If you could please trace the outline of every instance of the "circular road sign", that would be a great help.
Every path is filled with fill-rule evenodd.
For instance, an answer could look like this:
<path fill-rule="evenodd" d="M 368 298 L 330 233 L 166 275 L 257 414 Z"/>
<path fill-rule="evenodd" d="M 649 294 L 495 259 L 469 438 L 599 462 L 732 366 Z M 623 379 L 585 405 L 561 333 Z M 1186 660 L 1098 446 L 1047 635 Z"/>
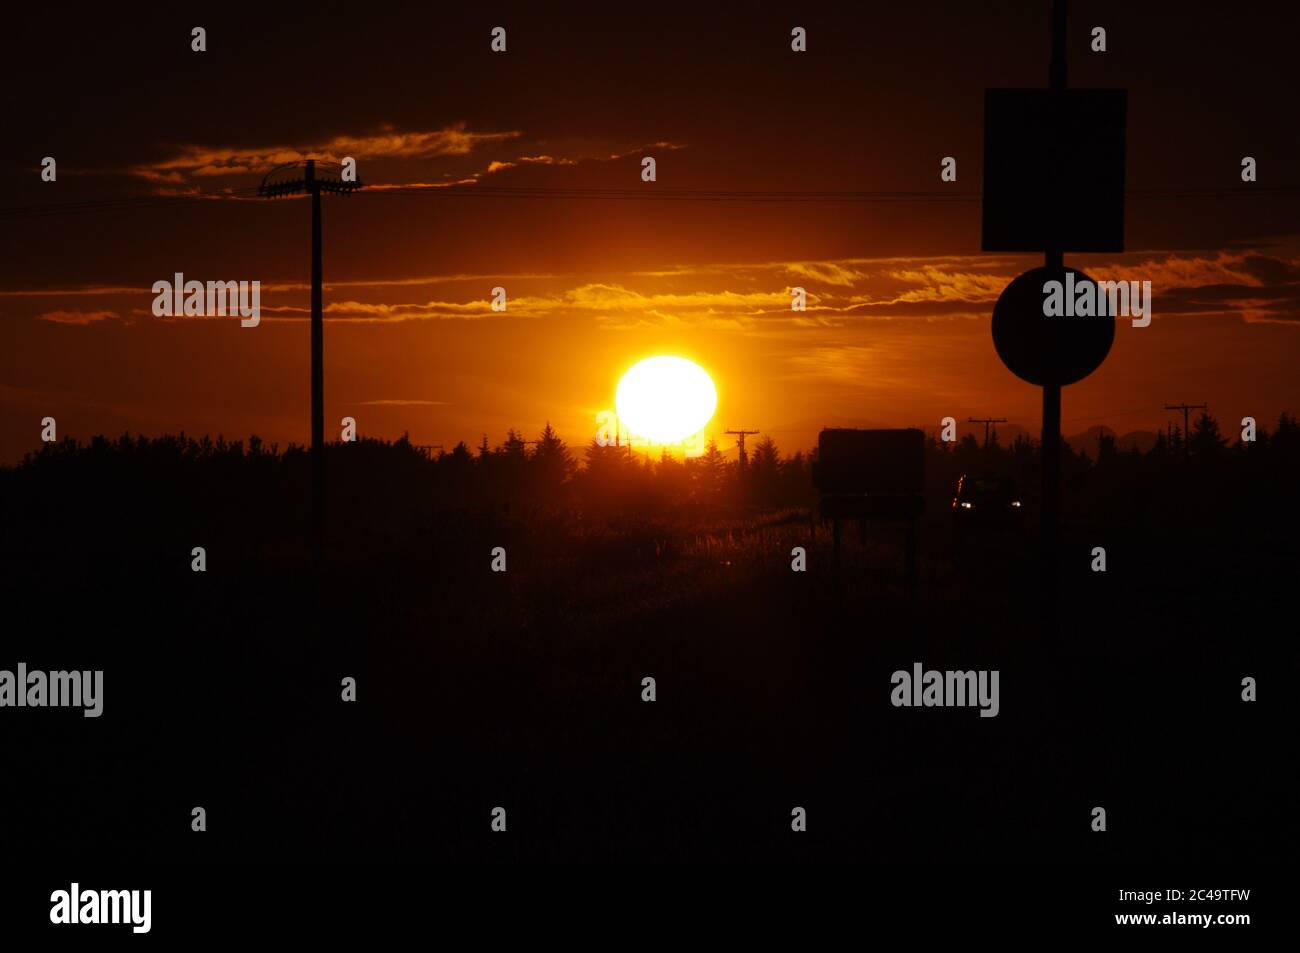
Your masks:
<path fill-rule="evenodd" d="M 1039 267 L 1021 274 L 1004 289 L 993 309 L 992 330 L 995 348 L 1003 363 L 1021 379 L 1039 386 L 1072 384 L 1092 373 L 1107 357 L 1114 339 L 1115 323 L 1107 298 L 1090 278 L 1075 268 Z M 1058 314 L 1045 314 L 1046 284 L 1052 280 L 1060 283 Z M 1079 315 L 1076 310 L 1076 304 L 1084 304 L 1092 314 Z M 1090 292 L 1092 308 L 1087 307 L 1085 300 Z"/>

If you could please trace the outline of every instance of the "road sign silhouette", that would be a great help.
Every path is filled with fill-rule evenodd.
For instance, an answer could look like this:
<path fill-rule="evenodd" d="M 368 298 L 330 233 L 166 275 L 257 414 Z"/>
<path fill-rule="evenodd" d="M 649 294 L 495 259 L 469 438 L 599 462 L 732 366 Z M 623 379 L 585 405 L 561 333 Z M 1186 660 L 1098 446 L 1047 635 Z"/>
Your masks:
<path fill-rule="evenodd" d="M 1124 249 L 1124 207 L 1126 90 L 987 89 L 985 100 L 982 248 L 987 251 L 1119 252 Z"/>
<path fill-rule="evenodd" d="M 1045 284 L 1053 280 L 1065 285 L 1068 271 L 1072 273 L 1074 286 L 1093 281 L 1082 272 L 1072 268 L 1045 266 L 1022 273 L 1007 286 L 994 306 L 992 328 L 995 349 L 1005 365 L 1020 378 L 1035 385 L 1065 386 L 1081 380 L 1102 364 L 1111 349 L 1115 332 L 1114 315 L 1108 314 L 1089 316 L 1070 315 L 1048 316 L 1044 314 Z"/>

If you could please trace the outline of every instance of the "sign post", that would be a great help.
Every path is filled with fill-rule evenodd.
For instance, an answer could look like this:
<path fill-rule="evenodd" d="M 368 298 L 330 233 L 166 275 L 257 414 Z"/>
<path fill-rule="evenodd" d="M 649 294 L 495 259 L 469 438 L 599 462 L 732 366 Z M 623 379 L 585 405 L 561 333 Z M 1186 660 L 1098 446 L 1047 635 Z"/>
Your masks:
<path fill-rule="evenodd" d="M 1114 316 L 1106 313 L 1085 317 L 1048 316 L 1044 309 L 1045 285 L 1051 281 L 1090 282 L 1086 275 L 1064 266 L 1065 251 L 1122 251 L 1126 102 L 1124 90 L 1066 90 L 1066 0 L 1054 0 L 1048 89 L 991 89 L 986 91 L 982 246 L 985 251 L 1043 251 L 1046 263 L 1013 279 L 995 304 L 992 331 L 996 350 L 1006 366 L 1019 377 L 1042 388 L 1040 534 L 1042 580 L 1040 586 L 1043 632 L 1054 638 L 1058 625 L 1061 437 L 1061 388 L 1090 374 L 1104 361 L 1114 340 Z"/>

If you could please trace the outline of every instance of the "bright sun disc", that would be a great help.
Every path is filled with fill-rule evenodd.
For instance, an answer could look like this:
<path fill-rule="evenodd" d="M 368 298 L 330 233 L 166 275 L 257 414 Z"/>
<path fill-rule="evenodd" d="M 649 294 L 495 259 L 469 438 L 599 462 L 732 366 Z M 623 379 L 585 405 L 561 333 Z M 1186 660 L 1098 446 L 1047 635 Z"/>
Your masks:
<path fill-rule="evenodd" d="M 677 443 L 689 438 L 703 429 L 716 411 L 717 397 L 713 383 L 706 372 L 693 362 L 679 357 L 659 356 L 642 360 L 626 372 L 619 383 L 616 393 L 616 410 L 618 417 L 632 434 L 657 443 Z"/>

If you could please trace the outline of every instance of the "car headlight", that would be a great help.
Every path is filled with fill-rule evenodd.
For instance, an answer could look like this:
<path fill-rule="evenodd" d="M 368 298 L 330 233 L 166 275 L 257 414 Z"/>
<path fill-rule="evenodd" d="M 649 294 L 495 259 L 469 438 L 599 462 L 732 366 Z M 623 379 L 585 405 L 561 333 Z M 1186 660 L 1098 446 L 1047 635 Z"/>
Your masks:
<path fill-rule="evenodd" d="M 1016 508 L 1021 508 L 1021 502 L 1017 500 L 1018 501 L 1012 501 L 1010 505 Z"/>
<path fill-rule="evenodd" d="M 963 509 L 973 509 L 973 504 L 969 502 L 961 502 L 959 506 Z"/>

